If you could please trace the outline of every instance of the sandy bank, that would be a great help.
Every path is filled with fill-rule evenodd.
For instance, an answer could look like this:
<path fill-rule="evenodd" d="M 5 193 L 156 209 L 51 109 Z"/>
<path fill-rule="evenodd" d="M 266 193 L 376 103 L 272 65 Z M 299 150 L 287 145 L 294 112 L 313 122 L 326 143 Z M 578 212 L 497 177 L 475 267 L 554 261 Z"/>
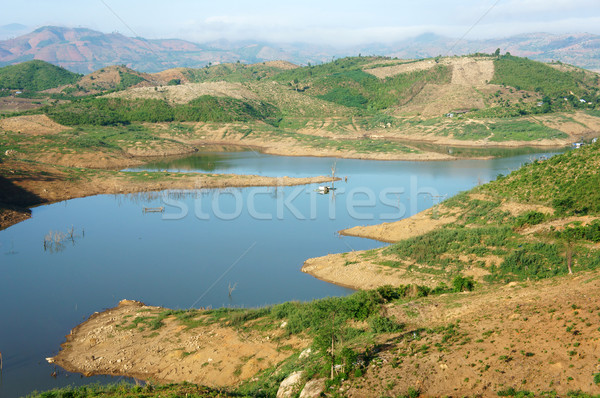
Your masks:
<path fill-rule="evenodd" d="M 92 315 L 89 319 L 72 330 L 58 355 L 47 360 L 59 365 L 68 371 L 82 373 L 87 376 L 100 374 L 133 377 L 145 380 L 151 379 L 159 383 L 188 382 L 213 387 L 233 386 L 252 377 L 258 372 L 277 364 L 291 355 L 295 350 L 305 348 L 309 343 L 296 337 L 286 338 L 284 343 L 292 349 L 281 350 L 277 338 L 283 336 L 284 330 L 278 326 L 268 331 L 240 330 L 210 322 L 204 311 L 197 311 L 183 323 L 173 316 L 164 317 L 161 325 L 155 328 L 149 326 L 139 319 L 154 319 L 167 309 L 149 306 L 136 301 L 122 300 L 117 307 Z M 197 323 L 189 328 L 191 322 Z"/>
<path fill-rule="evenodd" d="M 444 225 L 456 220 L 456 217 L 452 215 L 447 215 L 436 217 L 432 217 L 432 209 L 428 209 L 411 217 L 394 222 L 368 226 L 358 226 L 340 231 L 342 235 L 366 238 L 380 241 L 388 243 L 393 243 L 405 239 L 424 234 Z M 439 214 L 448 212 L 442 205 L 436 210 Z"/>
<path fill-rule="evenodd" d="M 387 265 L 389 261 L 398 261 L 394 259 L 389 259 L 381 253 L 373 251 L 358 251 L 324 256 L 307 260 L 302 267 L 302 271 L 324 281 L 355 289 L 371 289 L 386 285 L 391 285 L 395 286 L 413 283 L 434 286 L 442 280 L 432 276 L 424 278 L 422 274 L 408 272 L 406 267 L 394 267 Z M 421 235 L 456 220 L 455 216 L 441 205 L 435 212 L 444 216 L 432 217 L 432 209 L 428 209 L 409 218 L 394 222 L 370 226 L 359 226 L 340 231 L 342 235 L 361 237 L 391 243 Z"/>

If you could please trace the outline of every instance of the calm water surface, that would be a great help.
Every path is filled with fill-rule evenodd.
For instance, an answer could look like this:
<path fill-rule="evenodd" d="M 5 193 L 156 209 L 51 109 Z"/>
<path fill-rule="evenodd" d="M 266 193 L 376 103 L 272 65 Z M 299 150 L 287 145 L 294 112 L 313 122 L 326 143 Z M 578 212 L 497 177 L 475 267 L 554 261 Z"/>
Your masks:
<path fill-rule="evenodd" d="M 549 154 L 530 154 L 490 160 L 467 160 L 444 162 L 391 162 L 271 156 L 249 151 L 237 152 L 206 152 L 187 158 L 149 164 L 144 169 L 153 170 L 194 171 L 300 177 L 330 174 L 334 162 L 337 176 L 348 179 L 335 183 L 335 195 L 318 195 L 315 186 L 204 190 L 182 194 L 165 192 L 148 195 L 102 195 L 72 200 L 34 208 L 31 219 L 0 232 L 0 348 L 4 361 L 4 370 L 0 380 L 0 397 L 23 396 L 32 391 L 83 383 L 117 381 L 109 377 L 84 378 L 60 371 L 57 378 L 50 377 L 55 366 L 47 364 L 45 358 L 55 355 L 69 330 L 96 311 L 112 307 L 125 298 L 172 308 L 207 307 L 253 307 L 293 300 L 308 300 L 329 296 L 351 294 L 351 290 L 323 282 L 299 271 L 305 259 L 332 253 L 381 247 L 382 243 L 364 239 L 338 236 L 337 231 L 344 228 L 400 219 L 432 206 L 434 201 L 491 180 L 501 173 L 506 174 L 533 158 Z M 44 249 L 44 240 L 51 230 L 68 235 L 72 227 L 74 234 L 59 245 L 50 242 Z M 143 207 L 165 207 L 165 213 L 143 213 Z M 237 287 L 229 298 L 229 285 Z"/>

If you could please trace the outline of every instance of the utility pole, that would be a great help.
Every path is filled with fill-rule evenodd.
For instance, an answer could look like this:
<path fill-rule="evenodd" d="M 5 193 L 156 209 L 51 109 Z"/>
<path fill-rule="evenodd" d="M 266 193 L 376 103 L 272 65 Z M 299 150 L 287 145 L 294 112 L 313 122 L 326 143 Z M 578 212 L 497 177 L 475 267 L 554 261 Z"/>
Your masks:
<path fill-rule="evenodd" d="M 335 329 L 335 313 L 334 311 L 333 315 L 331 339 L 331 370 L 330 379 L 333 380 L 334 378 L 335 356 L 334 353 L 334 349 Z"/>

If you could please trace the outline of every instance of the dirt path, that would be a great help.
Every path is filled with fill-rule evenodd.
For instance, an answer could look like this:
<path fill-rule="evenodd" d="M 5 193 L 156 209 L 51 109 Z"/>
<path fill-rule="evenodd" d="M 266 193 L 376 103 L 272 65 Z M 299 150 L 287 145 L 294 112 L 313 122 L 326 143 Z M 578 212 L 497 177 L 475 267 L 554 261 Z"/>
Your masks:
<path fill-rule="evenodd" d="M 82 373 L 87 376 L 99 374 L 133 377 L 145 380 L 151 379 L 160 383 L 189 382 L 212 387 L 233 386 L 252 377 L 257 373 L 279 363 L 296 350 L 308 346 L 308 342 L 295 337 L 279 341 L 285 330 L 278 327 L 265 332 L 241 330 L 201 321 L 199 326 L 189 327 L 172 316 L 163 320 L 160 328 L 148 327 L 142 320 L 157 316 L 167 309 L 148 306 L 135 301 L 122 300 L 117 307 L 93 315 L 86 321 L 72 330 L 58 355 L 48 360 L 69 371 Z M 200 311 L 190 322 L 208 318 Z"/>

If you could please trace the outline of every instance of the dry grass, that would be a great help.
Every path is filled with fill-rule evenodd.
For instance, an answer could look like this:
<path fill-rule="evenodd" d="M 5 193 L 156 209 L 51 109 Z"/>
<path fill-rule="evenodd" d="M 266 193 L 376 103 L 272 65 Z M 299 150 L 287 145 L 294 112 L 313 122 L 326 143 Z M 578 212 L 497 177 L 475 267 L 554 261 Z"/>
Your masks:
<path fill-rule="evenodd" d="M 389 66 L 385 66 L 374 68 L 369 69 L 369 65 L 365 65 L 363 69 L 365 72 L 371 74 L 379 79 L 383 79 L 401 74 L 406 73 L 431 69 L 436 65 L 435 61 L 431 60 L 424 60 L 422 61 L 405 63 L 403 64 L 393 64 Z M 397 63 L 399 61 L 393 61 Z"/>
<path fill-rule="evenodd" d="M 180 104 L 187 103 L 192 100 L 201 96 L 206 95 L 221 97 L 229 97 L 244 100 L 259 100 L 258 96 L 243 85 L 238 83 L 220 82 L 206 82 L 204 83 L 191 83 L 173 86 L 149 87 L 134 87 L 127 90 L 109 94 L 105 97 L 132 99 L 156 99 L 165 100 L 171 103 Z"/>
<path fill-rule="evenodd" d="M 13 117 L 0 120 L 0 130 L 18 132 L 28 135 L 35 135 L 33 136 L 42 135 L 53 134 L 72 129 L 70 128 L 59 124 L 51 120 L 45 115 L 26 115 Z"/>
<path fill-rule="evenodd" d="M 276 61 L 272 61 L 262 62 L 261 64 L 269 67 L 273 67 L 285 70 L 290 70 L 298 68 L 299 66 L 287 61 L 277 60 Z"/>

